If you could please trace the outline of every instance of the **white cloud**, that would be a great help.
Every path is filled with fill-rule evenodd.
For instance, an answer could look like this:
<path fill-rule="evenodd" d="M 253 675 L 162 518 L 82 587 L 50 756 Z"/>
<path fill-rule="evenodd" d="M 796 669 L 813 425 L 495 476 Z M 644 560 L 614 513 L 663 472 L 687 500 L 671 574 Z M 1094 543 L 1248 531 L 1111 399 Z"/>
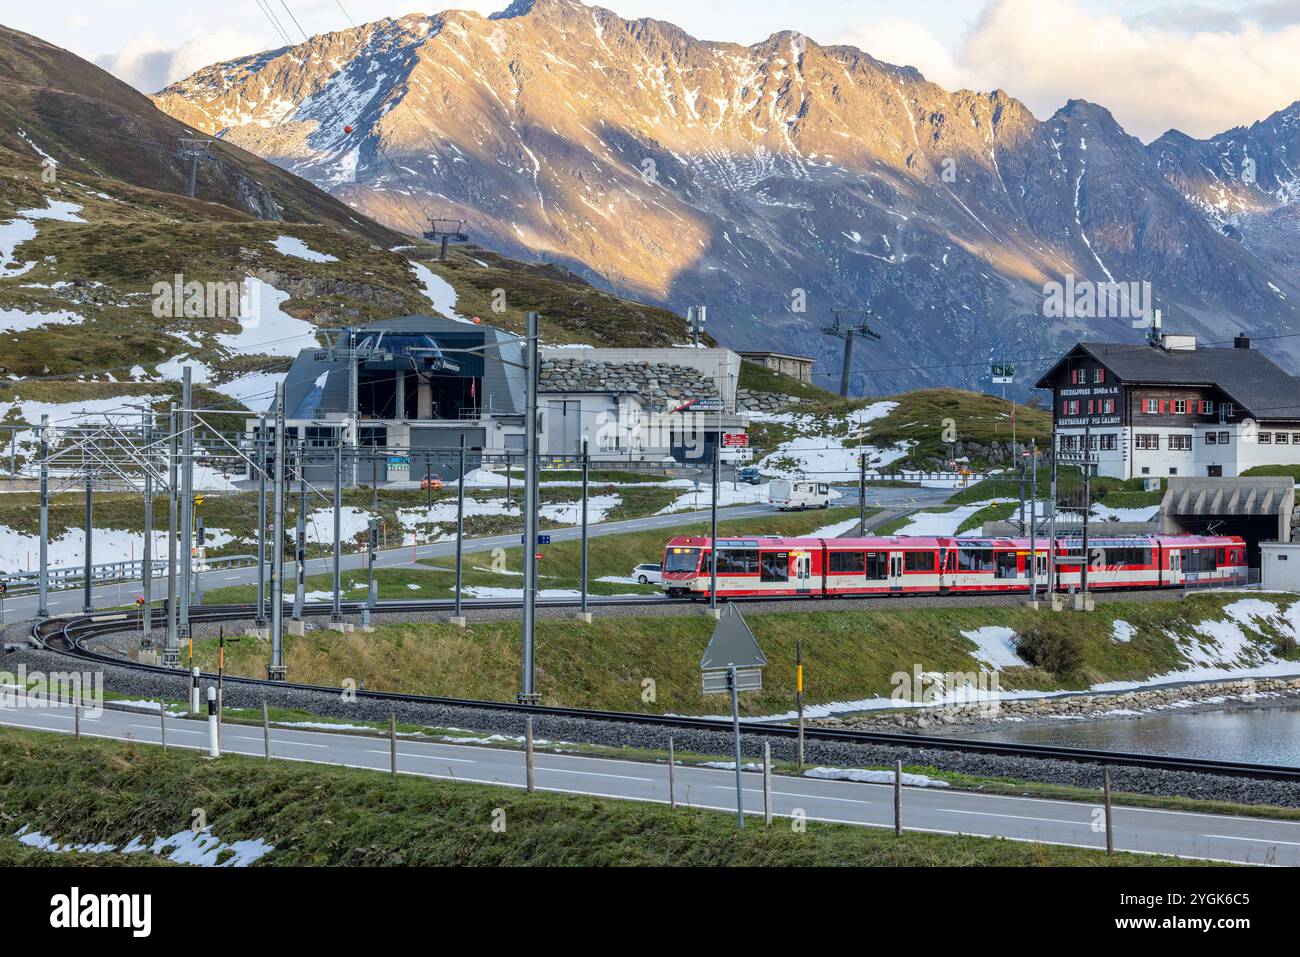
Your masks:
<path fill-rule="evenodd" d="M 143 92 L 152 93 L 211 64 L 262 51 L 265 45 L 260 37 L 228 30 L 221 30 L 189 38 L 178 46 L 169 46 L 150 33 L 140 34 L 111 56 L 103 56 L 96 59 L 98 65 Z"/>
<path fill-rule="evenodd" d="M 923 25 L 914 21 L 896 21 L 845 32 L 845 42 L 855 42 L 880 60 L 913 65 L 944 87 L 1003 88 L 1026 103 L 1039 117 L 1047 117 L 1072 97 L 1089 100 L 1110 109 L 1127 131 L 1148 141 L 1171 127 L 1200 138 L 1262 119 L 1300 98 L 1296 64 L 1300 61 L 1300 23 L 1266 30 L 1249 21 L 1219 30 L 1189 30 L 1148 20 L 1131 23 L 1117 16 L 1085 13 L 1074 0 L 992 0 L 952 56 Z"/>

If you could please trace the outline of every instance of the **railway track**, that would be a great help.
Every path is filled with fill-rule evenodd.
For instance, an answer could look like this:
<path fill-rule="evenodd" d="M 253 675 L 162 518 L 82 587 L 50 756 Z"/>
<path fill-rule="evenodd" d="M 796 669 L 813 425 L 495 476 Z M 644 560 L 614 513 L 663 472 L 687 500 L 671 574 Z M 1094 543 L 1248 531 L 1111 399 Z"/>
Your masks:
<path fill-rule="evenodd" d="M 820 728 L 807 728 L 805 734 L 807 740 L 932 749 L 963 753 L 1033 758 L 1231 776 L 1300 783 L 1300 768 L 1213 760 L 1042 745 L 973 740 L 903 733 Z M 730 733 L 731 723 L 725 720 L 622 712 L 362 690 L 356 696 L 369 700 L 457 707 L 548 717 L 571 718 L 654 727 Z M 33 639 L 45 650 L 82 660 L 128 669 L 185 678 L 184 673 L 161 666 L 140 663 L 86 649 L 82 643 L 139 628 L 139 615 L 125 613 L 72 616 L 38 622 L 33 628 Z M 209 623 L 248 620 L 255 614 L 252 604 L 200 607 L 191 610 L 191 621 Z M 226 675 L 222 676 L 226 683 L 337 694 L 338 688 Z M 799 732 L 791 725 L 749 720 L 741 722 L 742 732 L 780 738 L 795 738 Z M 447 611 L 453 606 L 450 601 L 379 603 L 376 611 Z M 332 610 L 329 604 L 305 604 L 303 614 L 315 617 L 327 616 Z M 473 608 L 518 608 L 516 601 L 475 601 Z M 539 607 L 577 607 L 578 601 L 539 601 Z M 363 605 L 351 601 L 342 605 L 345 613 L 359 614 Z M 623 603 L 627 601 L 589 599 L 589 605 Z M 161 613 L 155 613 L 153 620 L 158 627 L 164 624 Z M 204 672 L 202 676 L 215 681 L 216 674 Z"/>

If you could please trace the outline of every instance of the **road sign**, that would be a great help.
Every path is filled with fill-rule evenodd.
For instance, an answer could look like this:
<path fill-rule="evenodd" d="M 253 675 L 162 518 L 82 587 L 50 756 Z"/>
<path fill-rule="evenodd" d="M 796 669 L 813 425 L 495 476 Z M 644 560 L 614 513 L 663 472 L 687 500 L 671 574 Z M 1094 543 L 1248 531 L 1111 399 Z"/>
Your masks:
<path fill-rule="evenodd" d="M 1014 363 L 992 363 L 990 369 L 993 384 L 1013 384 L 1016 371 Z"/>
<path fill-rule="evenodd" d="M 762 690 L 762 668 L 767 664 L 767 660 L 750 629 L 734 604 L 729 602 L 725 607 L 700 662 L 702 673 L 702 689 L 705 694 L 731 692 L 733 719 L 733 746 L 735 759 L 738 827 L 744 828 L 743 795 L 741 780 L 741 754 L 739 708 L 739 692 L 743 690 Z"/>
<path fill-rule="evenodd" d="M 0 580 L 0 596 L 5 595 L 7 591 L 8 586 L 6 582 Z"/>
<path fill-rule="evenodd" d="M 724 447 L 738 447 L 743 448 L 749 446 L 749 437 L 747 433 L 723 433 L 723 443 Z"/>
<path fill-rule="evenodd" d="M 731 671 L 705 671 L 702 676 L 702 690 L 704 694 L 719 694 L 731 692 L 730 679 Z M 737 691 L 743 691 L 762 690 L 762 668 L 736 668 L 736 675 Z"/>
<path fill-rule="evenodd" d="M 547 545 L 551 544 L 551 536 L 548 534 L 538 534 L 536 545 Z M 527 540 L 526 535 L 521 534 L 521 545 L 526 544 Z"/>
<path fill-rule="evenodd" d="M 760 668 L 767 664 L 767 660 L 750 629 L 733 603 L 727 603 L 702 658 L 700 664 L 701 670 L 707 671 L 714 670 Z"/>

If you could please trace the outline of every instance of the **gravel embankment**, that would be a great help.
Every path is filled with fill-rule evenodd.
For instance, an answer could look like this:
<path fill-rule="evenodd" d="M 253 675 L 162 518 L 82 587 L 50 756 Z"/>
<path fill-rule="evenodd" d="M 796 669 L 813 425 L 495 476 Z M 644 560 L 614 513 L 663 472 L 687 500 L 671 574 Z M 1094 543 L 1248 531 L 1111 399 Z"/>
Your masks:
<path fill-rule="evenodd" d="M 484 708 L 378 700 L 363 697 L 350 702 L 340 693 L 249 685 L 228 679 L 223 696 L 228 707 L 260 708 L 261 702 L 341 719 L 384 721 L 394 712 L 401 722 L 514 735 L 523 734 L 524 718 L 520 714 Z M 895 761 L 976 775 L 1097 788 L 1101 786 L 1101 765 L 1024 757 L 978 755 L 941 749 L 808 740 L 806 748 L 807 763 L 851 767 L 890 765 Z M 1128 766 L 1111 768 L 1112 786 L 1117 790 L 1150 795 L 1173 796 L 1300 808 L 1300 783 L 1294 783 Z M 666 748 L 668 730 L 631 723 L 539 715 L 535 721 L 535 733 L 541 739 L 638 748 Z M 183 700 L 188 697 L 188 675 L 161 675 L 104 665 L 105 688 L 140 698 L 166 697 Z M 733 746 L 728 731 L 680 730 L 673 732 L 677 750 L 726 756 Z M 33 650 L 12 653 L 0 660 L 0 670 L 12 671 L 22 662 L 30 669 L 67 670 L 77 666 L 65 657 Z M 742 737 L 744 755 L 759 759 L 765 739 L 770 742 L 776 760 L 794 760 L 794 740 L 750 732 Z M 10 626 L 6 639 L 13 641 L 27 634 L 26 628 Z M 197 625 L 196 635 L 216 634 L 216 625 Z M 226 623 L 227 635 L 239 630 L 238 623 Z"/>

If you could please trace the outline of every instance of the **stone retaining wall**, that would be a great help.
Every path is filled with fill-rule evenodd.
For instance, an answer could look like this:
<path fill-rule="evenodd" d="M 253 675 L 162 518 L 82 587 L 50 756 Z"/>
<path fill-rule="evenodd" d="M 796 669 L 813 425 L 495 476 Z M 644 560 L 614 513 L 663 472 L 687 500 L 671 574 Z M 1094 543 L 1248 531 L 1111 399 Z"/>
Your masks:
<path fill-rule="evenodd" d="M 1025 720 L 1059 717 L 1104 717 L 1116 711 L 1145 711 L 1178 702 L 1196 702 L 1218 697 L 1245 697 L 1263 692 L 1300 693 L 1300 678 L 1259 678 L 1200 683 L 1185 686 L 1142 689 L 1118 693 L 1084 694 L 959 705 L 916 708 L 885 713 L 809 720 L 810 725 L 858 730 L 923 730 L 946 726 L 976 724 L 1015 718 Z"/>

